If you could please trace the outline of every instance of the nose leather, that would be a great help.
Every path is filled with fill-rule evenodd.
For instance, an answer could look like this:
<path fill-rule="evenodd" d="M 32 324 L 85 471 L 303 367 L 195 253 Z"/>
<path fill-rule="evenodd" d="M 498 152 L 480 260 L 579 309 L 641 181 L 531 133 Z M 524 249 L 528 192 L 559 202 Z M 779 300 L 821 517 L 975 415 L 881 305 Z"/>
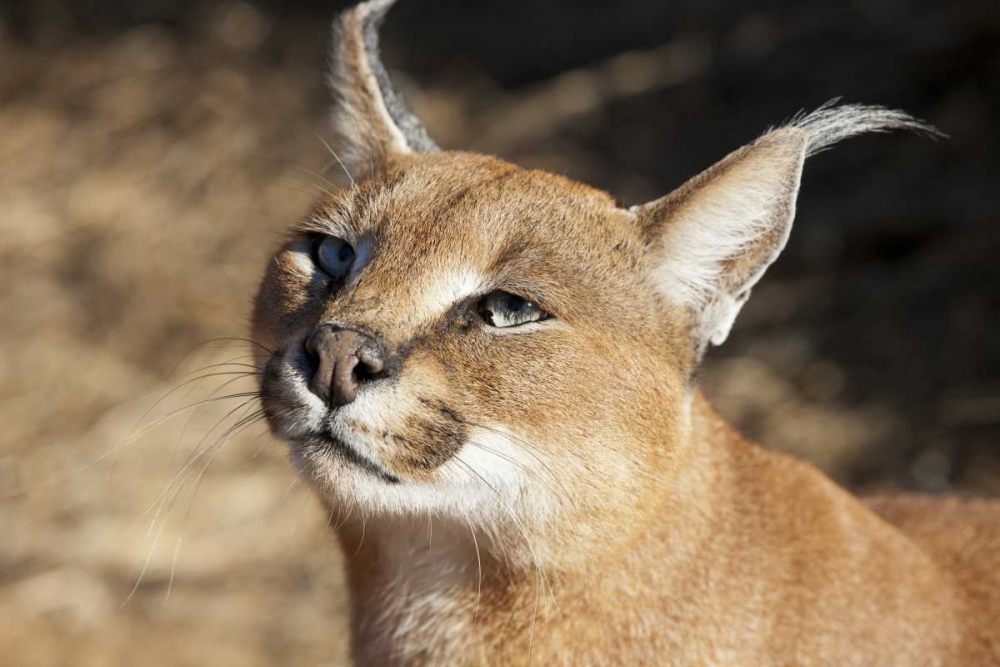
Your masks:
<path fill-rule="evenodd" d="M 331 324 L 323 324 L 306 339 L 305 348 L 315 367 L 309 386 L 310 390 L 327 404 L 338 407 L 351 403 L 356 397 L 361 384 L 379 376 L 385 369 L 384 353 L 376 340 L 369 334 Z"/>

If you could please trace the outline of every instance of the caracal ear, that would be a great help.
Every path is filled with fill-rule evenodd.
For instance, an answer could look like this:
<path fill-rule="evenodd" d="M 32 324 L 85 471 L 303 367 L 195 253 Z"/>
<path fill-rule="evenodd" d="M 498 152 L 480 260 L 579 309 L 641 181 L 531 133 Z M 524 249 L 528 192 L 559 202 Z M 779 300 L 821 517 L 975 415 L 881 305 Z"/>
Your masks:
<path fill-rule="evenodd" d="M 932 127 L 901 112 L 878 107 L 851 105 L 838 107 L 827 105 L 810 114 L 802 115 L 736 151 L 663 198 L 633 209 L 647 237 L 650 279 L 667 300 L 689 310 L 695 358 L 700 358 L 708 344 L 723 344 L 738 313 L 753 287 L 786 244 L 792 225 L 804 159 L 842 139 L 861 133 L 908 129 L 933 135 L 940 134 Z"/>
<path fill-rule="evenodd" d="M 334 95 L 333 126 L 337 136 L 337 154 L 353 180 L 360 180 L 381 166 L 394 154 L 435 152 L 438 148 L 419 121 L 407 108 L 395 90 L 378 54 L 378 28 L 395 0 L 369 0 L 344 11 L 334 20 L 332 58 L 329 80 Z"/>

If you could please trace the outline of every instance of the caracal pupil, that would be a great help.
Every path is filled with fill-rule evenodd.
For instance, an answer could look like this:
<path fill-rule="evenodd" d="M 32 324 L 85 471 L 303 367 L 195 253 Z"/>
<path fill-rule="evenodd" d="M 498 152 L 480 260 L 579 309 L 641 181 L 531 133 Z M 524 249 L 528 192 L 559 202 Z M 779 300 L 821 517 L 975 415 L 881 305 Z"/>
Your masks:
<path fill-rule="evenodd" d="M 335 22 L 333 70 L 335 150 L 354 183 L 317 204 L 268 263 L 252 323 L 264 372 L 260 394 L 273 432 L 288 443 L 295 468 L 339 517 L 334 529 L 343 546 L 351 597 L 354 659 L 361 664 L 714 665 L 1000 665 L 1000 507 L 988 502 L 901 497 L 862 502 L 808 465 L 743 440 L 711 408 L 693 381 L 705 349 L 723 343 L 739 310 L 789 237 L 803 165 L 809 156 L 853 134 L 901 129 L 935 132 L 902 112 L 867 106 L 826 106 L 763 135 L 659 200 L 624 210 L 608 194 L 559 176 L 518 167 L 493 157 L 440 150 L 395 92 L 377 53 L 377 27 L 392 1 L 371 1 L 345 11 Z"/>

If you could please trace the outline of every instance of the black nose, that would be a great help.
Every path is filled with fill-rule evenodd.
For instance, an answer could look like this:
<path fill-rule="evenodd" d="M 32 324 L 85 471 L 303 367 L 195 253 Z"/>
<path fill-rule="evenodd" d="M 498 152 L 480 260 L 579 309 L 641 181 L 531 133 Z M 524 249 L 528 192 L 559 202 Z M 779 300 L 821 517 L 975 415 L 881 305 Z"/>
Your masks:
<path fill-rule="evenodd" d="M 380 376 L 385 371 L 385 360 L 382 348 L 372 336 L 356 330 L 343 328 L 330 324 L 322 324 L 306 340 L 305 349 L 314 365 L 315 370 L 309 384 L 309 389 L 326 403 L 338 407 L 353 402 L 362 383 Z"/>

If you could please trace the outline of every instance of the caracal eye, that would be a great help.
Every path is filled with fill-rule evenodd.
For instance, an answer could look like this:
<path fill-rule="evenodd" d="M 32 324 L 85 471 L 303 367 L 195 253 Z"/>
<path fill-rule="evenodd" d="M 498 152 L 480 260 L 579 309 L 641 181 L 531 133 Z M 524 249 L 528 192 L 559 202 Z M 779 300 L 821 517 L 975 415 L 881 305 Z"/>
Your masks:
<path fill-rule="evenodd" d="M 480 314 L 487 323 L 494 327 L 501 328 L 507 328 L 544 320 L 548 318 L 549 314 L 535 304 L 519 296 L 499 290 L 487 294 L 480 302 L 479 307 Z"/>
<path fill-rule="evenodd" d="M 349 274 L 355 258 L 355 249 L 346 241 L 338 237 L 326 236 L 317 244 L 315 252 L 315 259 L 320 269 L 336 280 L 342 280 Z"/>

